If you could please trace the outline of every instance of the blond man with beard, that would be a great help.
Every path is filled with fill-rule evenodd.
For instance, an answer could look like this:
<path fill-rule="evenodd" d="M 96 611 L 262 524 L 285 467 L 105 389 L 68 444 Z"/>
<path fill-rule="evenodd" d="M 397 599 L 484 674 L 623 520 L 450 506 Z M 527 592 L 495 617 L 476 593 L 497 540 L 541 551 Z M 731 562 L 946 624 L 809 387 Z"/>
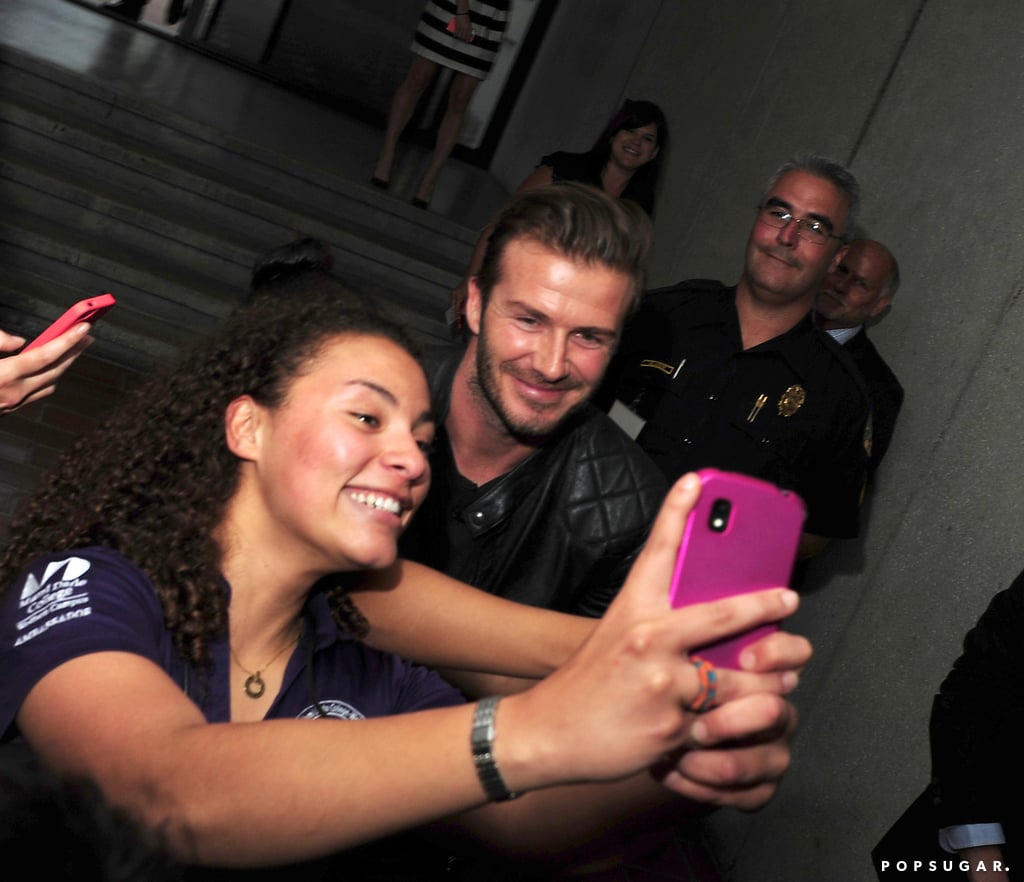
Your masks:
<path fill-rule="evenodd" d="M 497 595 L 534 606 L 599 617 L 619 589 L 669 485 L 646 456 L 591 400 L 616 347 L 623 325 L 643 289 L 644 265 L 650 245 L 650 222 L 640 209 L 583 184 L 565 183 L 524 192 L 513 199 L 497 217 L 480 273 L 471 280 L 466 315 L 471 337 L 463 350 L 448 352 L 432 378 L 432 396 L 440 431 L 431 461 L 434 482 L 423 511 L 401 541 L 401 554 Z"/>

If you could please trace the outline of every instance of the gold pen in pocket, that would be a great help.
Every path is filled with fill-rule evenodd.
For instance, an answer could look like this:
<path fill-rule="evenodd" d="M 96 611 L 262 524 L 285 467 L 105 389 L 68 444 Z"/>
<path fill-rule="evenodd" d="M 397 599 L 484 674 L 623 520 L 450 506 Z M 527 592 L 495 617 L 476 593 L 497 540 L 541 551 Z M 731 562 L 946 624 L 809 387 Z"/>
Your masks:
<path fill-rule="evenodd" d="M 764 393 L 758 396 L 747 418 L 747 422 L 752 423 L 756 418 L 767 401 L 767 397 Z"/>

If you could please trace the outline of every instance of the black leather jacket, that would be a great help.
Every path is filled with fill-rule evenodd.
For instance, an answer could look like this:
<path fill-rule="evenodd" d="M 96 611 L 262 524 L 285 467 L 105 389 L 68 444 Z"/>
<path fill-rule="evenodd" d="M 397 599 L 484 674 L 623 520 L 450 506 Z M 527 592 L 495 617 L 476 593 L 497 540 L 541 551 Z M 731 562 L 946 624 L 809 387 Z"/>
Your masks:
<path fill-rule="evenodd" d="M 482 487 L 467 505 L 452 499 L 453 463 L 446 432 L 439 430 L 437 449 L 431 458 L 432 486 L 428 498 L 401 540 L 400 555 L 433 567 L 491 593 L 526 604 L 583 615 L 600 616 L 619 589 L 645 538 L 667 490 L 666 479 L 637 445 L 597 408 L 587 407 L 543 447 L 511 471 Z M 433 404 L 441 426 L 448 410 L 452 380 L 462 352 L 446 359 L 432 377 Z"/>

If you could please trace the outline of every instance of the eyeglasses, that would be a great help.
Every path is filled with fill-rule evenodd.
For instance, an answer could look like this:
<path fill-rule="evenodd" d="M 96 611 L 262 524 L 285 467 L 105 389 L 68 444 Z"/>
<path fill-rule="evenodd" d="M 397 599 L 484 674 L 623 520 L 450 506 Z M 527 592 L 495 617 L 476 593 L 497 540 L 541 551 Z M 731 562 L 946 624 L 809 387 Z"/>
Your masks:
<path fill-rule="evenodd" d="M 823 222 L 806 218 L 797 218 L 787 209 L 781 206 L 772 204 L 767 204 L 758 207 L 757 220 L 765 225 L 778 229 L 784 229 L 791 223 L 795 224 L 797 237 L 817 245 L 824 245 L 831 238 L 841 238 L 832 233 L 827 225 Z"/>

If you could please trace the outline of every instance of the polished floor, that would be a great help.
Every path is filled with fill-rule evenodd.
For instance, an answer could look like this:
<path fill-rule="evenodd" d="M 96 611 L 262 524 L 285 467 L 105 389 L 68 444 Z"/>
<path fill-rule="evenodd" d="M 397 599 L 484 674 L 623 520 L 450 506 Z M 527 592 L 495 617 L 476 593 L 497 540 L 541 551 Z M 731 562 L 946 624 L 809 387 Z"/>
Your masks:
<path fill-rule="evenodd" d="M 100 12 L 88 3 L 69 0 L 4 0 L 0 14 L 0 49 L 10 46 L 195 119 L 223 129 L 252 142 L 302 160 L 334 176 L 368 186 L 382 133 L 380 128 L 319 104 L 271 81 L 208 56 L 174 41 L 174 29 L 161 26 L 158 7 L 163 0 L 154 0 L 140 27 Z M 429 210 L 473 228 L 482 227 L 507 196 L 507 192 L 487 171 L 451 158 L 442 173 Z M 389 198 L 409 200 L 428 155 L 423 148 L 404 144 L 395 166 Z"/>

